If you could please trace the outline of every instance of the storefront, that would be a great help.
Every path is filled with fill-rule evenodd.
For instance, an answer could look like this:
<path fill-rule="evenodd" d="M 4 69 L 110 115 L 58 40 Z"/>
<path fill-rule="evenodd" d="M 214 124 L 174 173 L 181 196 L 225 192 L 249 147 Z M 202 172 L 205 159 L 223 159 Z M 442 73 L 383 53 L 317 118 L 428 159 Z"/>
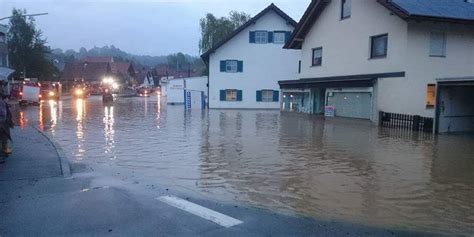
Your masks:
<path fill-rule="evenodd" d="M 312 114 L 324 114 L 326 105 L 334 109 L 334 115 L 338 117 L 343 117 L 365 119 L 373 119 L 374 115 L 374 85 L 376 80 L 371 78 L 352 78 L 344 79 L 321 78 L 317 79 L 305 79 L 290 81 L 279 81 L 283 96 L 282 103 L 282 111 L 294 112 Z"/>

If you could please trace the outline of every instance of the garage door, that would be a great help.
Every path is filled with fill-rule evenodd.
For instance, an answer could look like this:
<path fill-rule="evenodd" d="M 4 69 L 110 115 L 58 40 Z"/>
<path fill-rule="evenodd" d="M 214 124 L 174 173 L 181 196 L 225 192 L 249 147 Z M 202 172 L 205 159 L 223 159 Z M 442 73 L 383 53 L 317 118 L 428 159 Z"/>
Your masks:
<path fill-rule="evenodd" d="M 474 132 L 474 85 L 459 86 L 455 85 L 444 86 L 440 83 L 439 98 L 440 106 L 438 106 L 438 133 L 459 132 Z"/>
<path fill-rule="evenodd" d="M 342 117 L 356 118 L 365 119 L 371 119 L 372 109 L 372 94 L 367 92 L 333 92 L 332 96 L 328 96 L 328 106 L 335 106 L 335 116 Z"/>

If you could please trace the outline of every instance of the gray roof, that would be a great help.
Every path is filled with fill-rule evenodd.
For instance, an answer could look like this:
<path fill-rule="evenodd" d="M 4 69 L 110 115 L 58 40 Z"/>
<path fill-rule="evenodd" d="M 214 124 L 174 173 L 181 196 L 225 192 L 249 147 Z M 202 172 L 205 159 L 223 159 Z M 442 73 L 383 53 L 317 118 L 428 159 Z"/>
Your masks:
<path fill-rule="evenodd" d="M 5 25 L 0 24 L 0 33 L 2 33 L 6 34 L 8 30 L 7 26 Z"/>
<path fill-rule="evenodd" d="M 391 3 L 396 6 L 407 14 L 411 16 L 436 17 L 434 18 L 447 18 L 463 20 L 474 20 L 474 3 L 470 3 L 465 0 L 392 0 Z"/>

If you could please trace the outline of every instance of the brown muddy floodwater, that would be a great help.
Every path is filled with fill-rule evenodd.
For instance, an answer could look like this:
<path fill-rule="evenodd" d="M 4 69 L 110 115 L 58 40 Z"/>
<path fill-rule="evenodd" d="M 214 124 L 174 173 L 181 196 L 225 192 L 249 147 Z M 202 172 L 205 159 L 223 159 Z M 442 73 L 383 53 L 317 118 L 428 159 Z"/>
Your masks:
<path fill-rule="evenodd" d="M 183 106 L 167 106 L 156 97 L 144 98 L 121 98 L 111 107 L 104 107 L 99 97 L 92 97 L 85 101 L 65 100 L 59 103 L 47 102 L 39 107 L 28 107 L 20 115 L 22 125 L 28 124 L 41 127 L 50 132 L 74 162 L 95 166 L 105 166 L 136 173 L 144 179 L 153 180 L 158 183 L 168 182 L 224 200 L 230 200 L 278 211 L 294 213 L 322 219 L 342 220 L 374 226 L 467 235 L 474 233 L 474 135 L 445 135 L 436 137 L 405 134 L 390 130 L 382 130 L 365 121 L 339 119 L 325 120 L 315 117 L 271 111 L 237 110 L 212 110 L 208 112 L 194 111 L 185 113 Z"/>

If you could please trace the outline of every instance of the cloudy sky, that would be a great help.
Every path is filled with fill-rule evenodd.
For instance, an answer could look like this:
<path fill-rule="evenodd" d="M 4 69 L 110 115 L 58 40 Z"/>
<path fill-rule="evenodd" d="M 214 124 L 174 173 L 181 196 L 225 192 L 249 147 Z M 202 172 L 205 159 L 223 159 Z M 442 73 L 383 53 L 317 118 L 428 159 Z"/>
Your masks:
<path fill-rule="evenodd" d="M 36 17 L 36 24 L 44 33 L 48 40 L 48 44 L 54 48 L 71 49 L 77 50 L 82 46 L 88 49 L 95 46 L 113 45 L 131 53 L 143 55 L 162 55 L 181 51 L 193 55 L 199 55 L 198 44 L 200 35 L 199 28 L 199 19 L 209 12 L 217 16 L 226 16 L 230 10 L 245 11 L 253 16 L 273 2 L 298 22 L 311 0 L 173 0 L 0 0 L 0 18 L 11 15 L 11 8 L 24 8 L 30 13 L 48 12 L 49 15 Z M 9 22 L 5 20 L 0 23 L 5 24 Z"/>

